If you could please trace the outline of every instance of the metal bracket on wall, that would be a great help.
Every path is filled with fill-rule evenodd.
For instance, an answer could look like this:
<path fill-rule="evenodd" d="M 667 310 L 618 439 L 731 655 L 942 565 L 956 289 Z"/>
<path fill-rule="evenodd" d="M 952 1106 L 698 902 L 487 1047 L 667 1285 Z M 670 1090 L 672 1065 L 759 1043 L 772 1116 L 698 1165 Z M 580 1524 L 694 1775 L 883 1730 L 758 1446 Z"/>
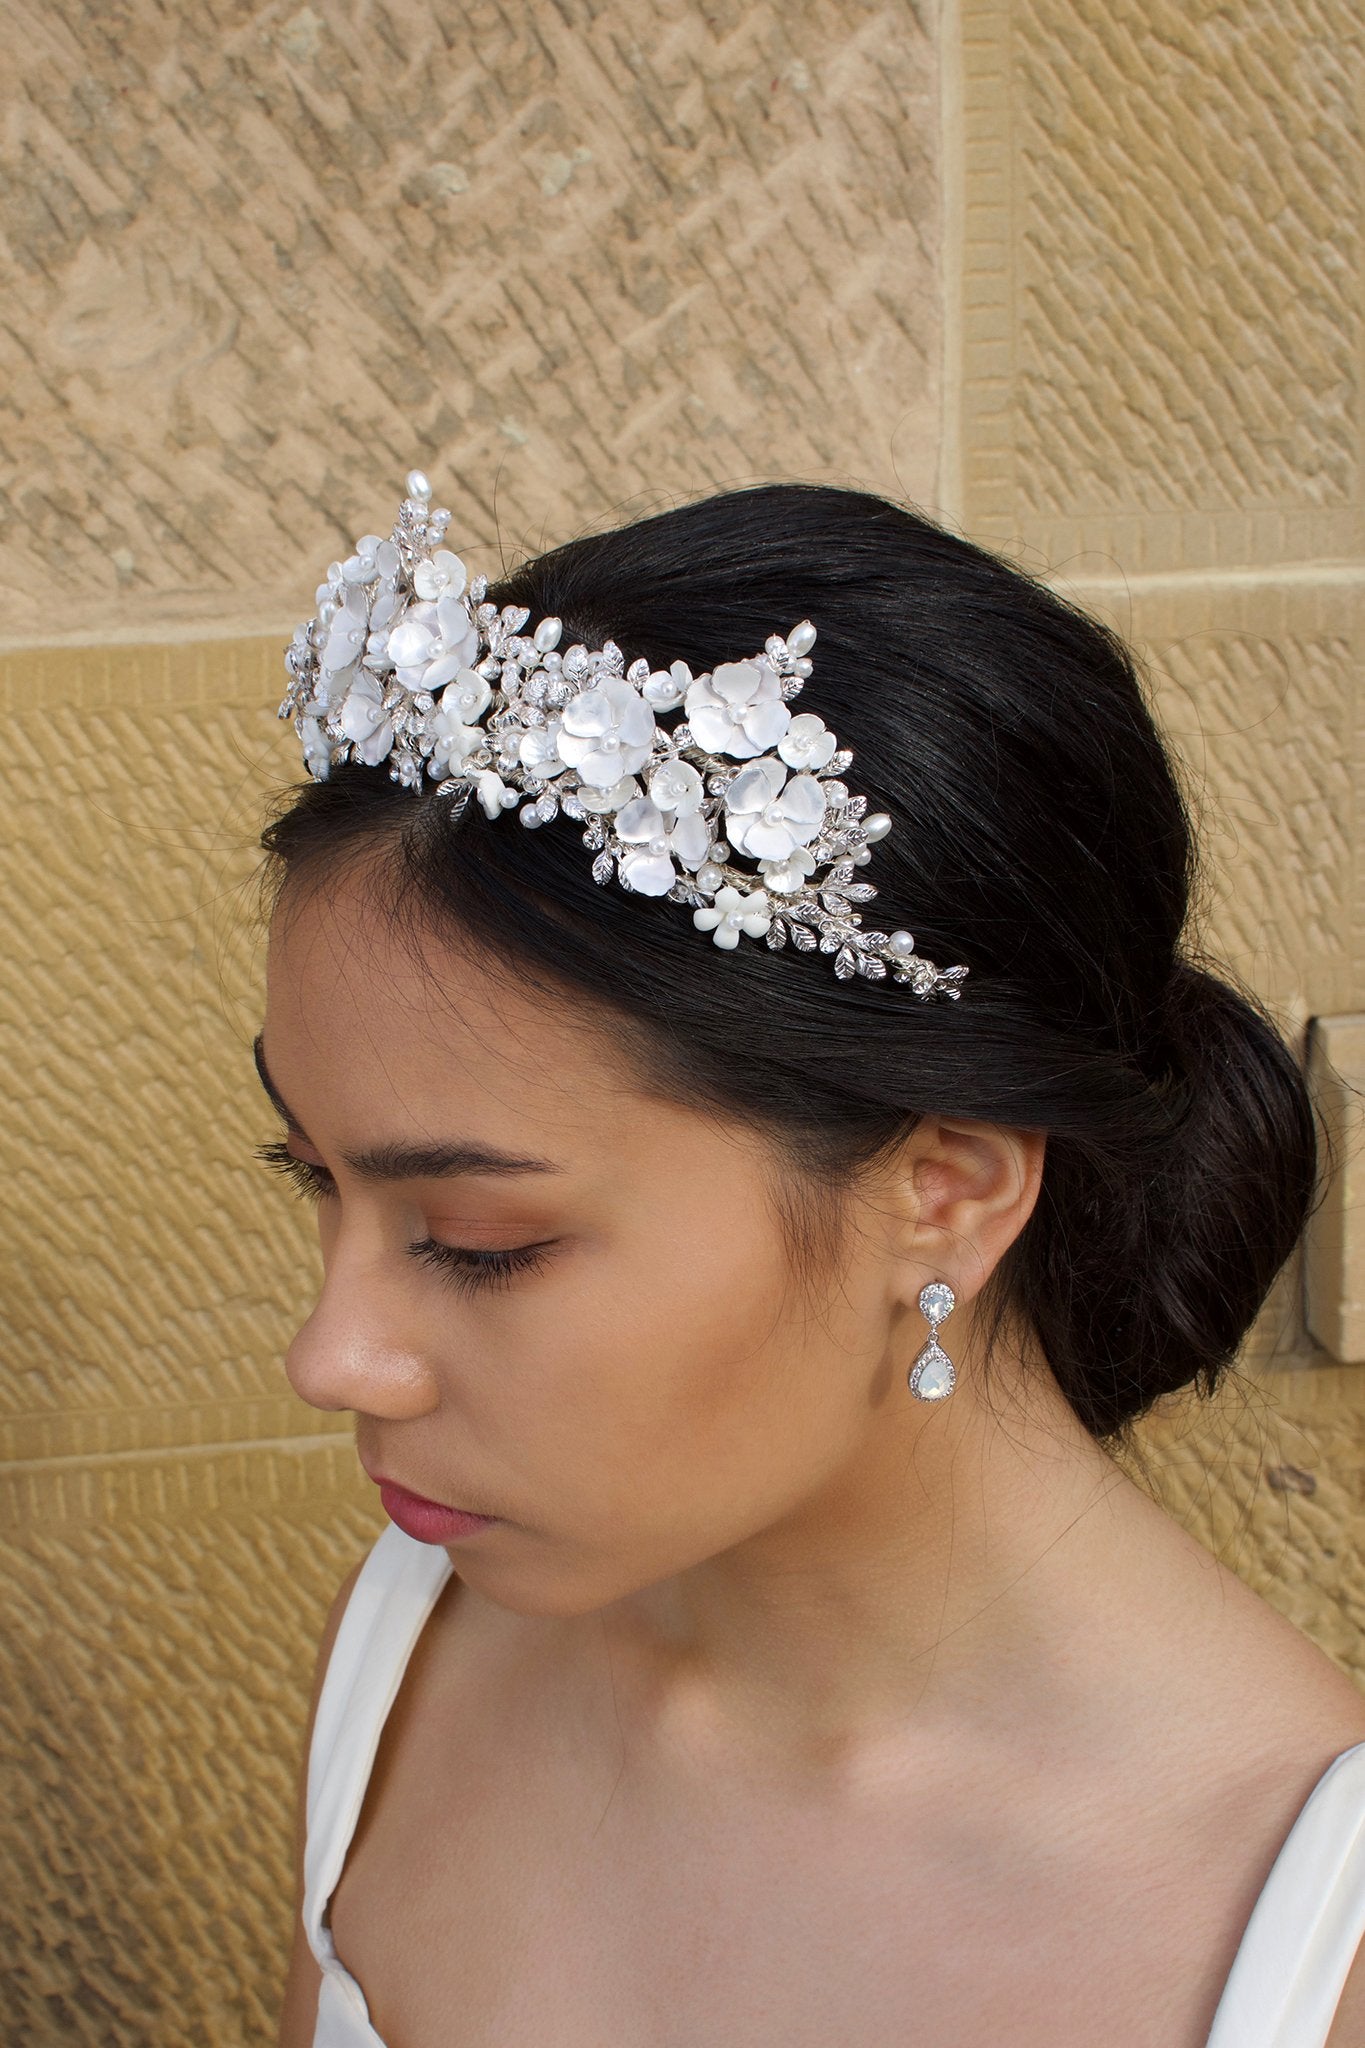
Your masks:
<path fill-rule="evenodd" d="M 1331 1147 L 1331 1175 L 1322 1201 L 1310 1223 L 1305 1244 L 1306 1321 L 1311 1337 L 1341 1363 L 1365 1362 L 1365 1011 L 1311 1019 L 1308 1038 L 1308 1074 L 1316 1105 Z"/>

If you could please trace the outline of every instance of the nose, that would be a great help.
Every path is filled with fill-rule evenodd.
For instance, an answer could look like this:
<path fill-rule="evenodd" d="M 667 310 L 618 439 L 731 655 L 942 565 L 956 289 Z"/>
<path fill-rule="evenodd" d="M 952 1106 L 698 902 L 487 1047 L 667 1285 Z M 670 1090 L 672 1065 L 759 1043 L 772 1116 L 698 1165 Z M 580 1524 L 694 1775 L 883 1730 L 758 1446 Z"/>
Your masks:
<path fill-rule="evenodd" d="M 311 1406 L 324 1411 L 351 1411 L 394 1421 L 412 1419 L 434 1411 L 439 1399 L 439 1385 L 430 1363 L 404 1327 L 404 1309 L 375 1267 L 344 1251 L 339 1239 L 328 1256 L 322 1289 L 314 1309 L 295 1334 L 286 1352 L 285 1372 L 296 1393 Z"/>

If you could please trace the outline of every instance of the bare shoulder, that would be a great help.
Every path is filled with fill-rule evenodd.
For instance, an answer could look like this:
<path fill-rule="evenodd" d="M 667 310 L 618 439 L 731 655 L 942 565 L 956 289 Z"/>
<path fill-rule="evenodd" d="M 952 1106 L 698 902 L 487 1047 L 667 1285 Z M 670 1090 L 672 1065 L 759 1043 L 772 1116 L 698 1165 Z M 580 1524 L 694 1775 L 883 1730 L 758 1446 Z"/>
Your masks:
<path fill-rule="evenodd" d="M 301 1919 L 307 1764 L 322 1683 L 343 1614 L 364 1562 L 362 1557 L 346 1576 L 330 1606 L 316 1655 L 298 1784 L 295 1826 L 295 1903 L 294 1932 L 281 2008 L 279 2048 L 311 2048 L 315 2029 L 321 1974 L 304 1937 Z"/>

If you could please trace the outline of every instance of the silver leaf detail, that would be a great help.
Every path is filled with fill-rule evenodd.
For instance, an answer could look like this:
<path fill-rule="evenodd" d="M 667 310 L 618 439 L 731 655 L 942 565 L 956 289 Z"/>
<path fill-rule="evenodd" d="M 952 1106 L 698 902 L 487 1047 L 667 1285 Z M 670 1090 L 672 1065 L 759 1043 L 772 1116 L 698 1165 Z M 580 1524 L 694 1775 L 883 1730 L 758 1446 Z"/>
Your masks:
<path fill-rule="evenodd" d="M 615 864 L 611 852 L 604 852 L 599 854 L 592 864 L 592 877 L 597 884 L 606 884 L 612 880 Z"/>
<path fill-rule="evenodd" d="M 855 956 L 851 948 L 845 946 L 837 952 L 834 962 L 834 972 L 839 980 L 847 980 L 853 977 L 855 970 Z"/>

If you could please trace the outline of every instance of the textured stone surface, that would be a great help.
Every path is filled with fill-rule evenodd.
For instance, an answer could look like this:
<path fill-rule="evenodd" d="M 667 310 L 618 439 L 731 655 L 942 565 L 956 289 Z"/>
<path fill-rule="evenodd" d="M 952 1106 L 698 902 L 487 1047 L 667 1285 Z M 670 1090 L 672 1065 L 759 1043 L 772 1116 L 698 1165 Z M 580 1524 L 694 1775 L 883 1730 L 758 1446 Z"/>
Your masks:
<path fill-rule="evenodd" d="M 32 631 L 30 587 L 44 586 L 69 623 L 149 616 L 185 592 L 310 592 L 338 537 L 370 530 L 416 457 L 455 509 L 458 536 L 519 549 L 705 487 L 782 474 L 836 476 L 932 496 L 938 409 L 936 95 L 933 45 L 917 4 L 849 6 L 835 0 L 538 4 L 235 5 L 215 10 L 17 0 L 9 11 L 4 163 L 10 179 L 0 286 L 0 630 Z"/>
<path fill-rule="evenodd" d="M 1361 138 L 1352 85 L 1365 66 L 1365 27 L 1352 0 L 1314 0 L 1288 9 L 1252 4 L 1231 12 L 1206 0 L 1143 0 L 1105 7 L 1066 0 L 1020 0 L 1016 15 L 1018 151 L 1030 174 L 1020 251 L 1016 437 L 1020 486 L 1033 512 L 1083 514 L 1350 503 L 1357 489 L 1356 401 L 1361 349 Z"/>
<path fill-rule="evenodd" d="M 316 1265 L 309 1221 L 250 1155 L 276 1126 L 252 1073 L 249 1044 L 258 1024 L 253 838 L 267 781 L 292 779 L 295 767 L 276 721 L 280 649 L 239 642 L 209 654 L 187 648 L 13 657 L 0 664 L 0 694 L 20 758 L 38 764 L 9 789 L 0 861 L 11 953 L 25 972 L 0 978 L 0 1059 L 23 1084 L 24 1113 L 0 1126 L 0 1165 L 15 1217 L 0 1241 L 0 1289 L 7 1306 L 6 1372 L 0 1378 L 0 1458 L 51 1457 L 319 1429 L 319 1421 L 285 1389 L 278 1360 Z"/>
<path fill-rule="evenodd" d="M 1138 1436 L 1150 1489 L 1179 1520 L 1365 1687 L 1365 1550 L 1358 1539 L 1365 1513 L 1365 1454 L 1360 1367 L 1346 1366 L 1231 1380 L 1212 1404 L 1182 1399 L 1145 1422 Z"/>
<path fill-rule="evenodd" d="M 82 1467 L 93 1501 L 79 1499 L 61 1475 L 30 1468 L 22 1482 L 0 1476 L 0 1568 L 4 1583 L 5 1678 L 0 1694 L 0 1798 L 4 1814 L 0 1916 L 7 2048 L 198 2048 L 272 2042 L 290 1930 L 295 1789 L 313 1647 L 337 1582 L 374 1536 L 374 1503 L 360 1501 L 350 1446 L 323 1443 L 287 1448 L 225 1449 Z"/>
<path fill-rule="evenodd" d="M 1028 542 L 1055 564 L 1085 549 L 1113 554 L 1125 571 L 1361 552 L 1362 197 L 1365 193 L 1365 28 L 1351 0 L 1252 1 L 1231 11 L 1208 0 L 965 0 L 964 478 L 970 528 Z"/>
<path fill-rule="evenodd" d="M 1320 1116 L 1337 1165 L 1312 1219 L 1304 1248 L 1305 1318 L 1309 1332 L 1335 1360 L 1365 1366 L 1365 1010 L 1315 1016 L 1310 1029 L 1308 1070 Z"/>
<path fill-rule="evenodd" d="M 1365 994 L 1365 844 L 1359 802 L 1365 779 L 1365 726 L 1359 680 L 1365 658 L 1365 589 L 1249 582 L 1234 589 L 1189 578 L 1174 589 L 1126 592 L 1118 585 L 1081 591 L 1089 606 L 1127 635 L 1145 662 L 1155 711 L 1179 761 L 1204 848 L 1207 875 L 1195 927 L 1213 953 L 1246 979 L 1297 1033 L 1311 1014 L 1349 1008 Z"/>

